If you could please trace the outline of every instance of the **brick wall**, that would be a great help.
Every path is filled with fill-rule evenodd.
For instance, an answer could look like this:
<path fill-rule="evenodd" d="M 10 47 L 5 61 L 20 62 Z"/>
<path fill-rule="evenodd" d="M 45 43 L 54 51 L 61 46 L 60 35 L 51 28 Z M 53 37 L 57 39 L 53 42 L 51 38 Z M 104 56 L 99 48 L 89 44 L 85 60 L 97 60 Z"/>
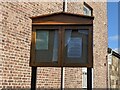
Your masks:
<path fill-rule="evenodd" d="M 0 13 L 2 21 L 0 21 L 1 30 L 0 35 L 1 39 L 0 42 L 2 48 L 0 49 L 1 51 L 0 68 L 1 69 L 0 74 L 2 78 L 0 84 L 0 88 L 8 89 L 11 88 L 15 88 L 13 89 L 20 88 L 30 88 L 31 76 L 31 69 L 29 66 L 30 52 L 31 32 L 31 21 L 29 17 L 34 16 L 56 12 L 62 11 L 62 2 L 54 2 L 50 3 L 46 2 L 39 3 L 35 2 L 7 2 L 2 3 L 2 1 L 0 4 L 1 8 Z M 103 88 L 107 87 L 107 82 L 106 84 L 107 78 L 106 79 L 107 72 L 106 56 L 107 54 L 107 26 L 106 3 L 92 3 L 88 2 L 93 8 L 93 13 L 95 17 L 94 24 L 94 88 Z M 60 86 L 60 68 L 40 68 L 39 66 L 38 70 L 37 83 L 37 87 L 41 88 L 59 88 Z M 65 87 L 68 88 L 80 88 L 82 84 L 81 68 L 66 68 L 65 71 Z M 83 3 L 78 2 L 80 3 L 68 3 L 68 12 L 77 13 L 83 13 Z M 99 83 L 98 80 L 102 80 Z"/>
<path fill-rule="evenodd" d="M 93 78 L 94 82 L 94 88 L 106 88 L 107 86 L 107 58 L 106 60 L 107 52 L 108 43 L 107 39 L 108 35 L 107 37 L 107 3 L 101 2 L 102 3 L 98 2 L 96 3 L 90 3 L 90 4 L 93 8 L 93 15 L 95 16 L 94 23 L 93 41 L 94 47 L 93 45 L 94 60 L 93 58 L 94 62 L 93 68 L 94 80 Z M 99 80 L 101 81 L 98 81 Z"/>
<path fill-rule="evenodd" d="M 19 3 L 1 3 L 2 9 L 0 12 L 1 12 L 2 16 L 2 22 L 0 22 L 2 26 L 2 40 L 1 45 L 2 43 L 2 88 L 24 88 L 24 87 L 26 88 L 30 86 L 30 74 L 31 76 L 30 68 L 28 62 L 29 64 L 29 55 L 31 35 L 31 21 L 28 16 L 30 15 L 27 13 L 28 8 L 25 8 L 25 6 Z M 23 12 L 24 11 L 26 12 Z"/>
<path fill-rule="evenodd" d="M 114 88 L 119 89 L 120 87 L 120 59 L 114 56 L 112 56 L 112 61 L 111 59 L 112 62 L 109 66 L 109 76 L 110 84 L 110 88 Z"/>
<path fill-rule="evenodd" d="M 119 78 L 118 83 L 118 88 L 120 88 L 120 60 L 119 58 L 118 67 L 118 74 Z"/>
<path fill-rule="evenodd" d="M 106 60 L 107 52 L 107 44 L 108 46 L 107 37 L 107 4 L 103 2 L 88 2 L 88 3 L 93 9 L 93 15 L 95 18 L 94 17 L 94 22 L 93 31 L 94 29 L 93 36 L 93 40 L 94 38 L 93 43 L 94 44 L 93 47 L 94 58 L 93 61 L 93 76 L 94 78 L 93 85 L 94 83 L 93 87 L 96 88 L 106 88 L 107 86 L 107 58 Z M 70 87 L 75 87 L 80 88 L 82 85 L 81 78 L 82 78 L 81 73 L 82 75 L 81 68 L 67 68 L 65 72 L 67 73 L 65 78 L 65 85 L 67 88 Z M 68 12 L 77 13 L 83 13 L 83 3 L 78 3 L 79 2 L 75 3 L 69 3 L 68 6 Z M 73 74 L 68 74 L 68 73 L 72 73 L 73 71 Z M 100 82 L 97 81 L 100 80 Z M 79 83 L 80 81 L 81 83 Z M 74 76 L 76 77 L 73 77 Z"/>
<path fill-rule="evenodd" d="M 2 88 L 6 89 L 15 88 L 13 89 L 22 88 L 30 88 L 31 78 L 31 69 L 29 66 L 30 51 L 31 33 L 31 20 L 29 17 L 38 15 L 43 14 L 50 13 L 54 12 L 59 11 L 63 8 L 62 7 L 61 3 L 16 3 L 10 2 L 12 3 L 1 3 L 2 9 L 0 12 L 1 12 L 2 16 L 2 22 L 0 22 L 2 26 L 2 42 L 1 40 L 2 48 L 2 75 L 0 76 L 4 77 L 2 79 Z M 38 76 L 37 87 L 42 86 L 44 87 L 48 84 L 46 87 L 58 87 L 60 81 L 59 78 L 56 78 L 57 77 L 59 77 L 60 70 L 56 68 L 54 68 L 54 70 L 50 68 L 38 68 Z M 47 81 L 48 79 L 51 79 L 51 80 L 52 81 Z M 47 83 L 52 82 L 49 84 Z M 52 77 L 52 76 L 54 75 L 54 77 Z M 46 7 L 47 6 L 49 7 Z M 52 84 L 53 83 L 55 84 Z"/>
<path fill-rule="evenodd" d="M 1 23 L 0 24 L 0 88 L 1 90 L 2 82 L 2 32 L 1 29 L 2 31 Z M 1 5 L 0 7 L 0 12 L 2 10 Z M 0 23 L 1 21 L 2 23 L 2 18 L 0 18 Z M 0 17 L 2 17 L 2 14 L 0 13 Z"/>

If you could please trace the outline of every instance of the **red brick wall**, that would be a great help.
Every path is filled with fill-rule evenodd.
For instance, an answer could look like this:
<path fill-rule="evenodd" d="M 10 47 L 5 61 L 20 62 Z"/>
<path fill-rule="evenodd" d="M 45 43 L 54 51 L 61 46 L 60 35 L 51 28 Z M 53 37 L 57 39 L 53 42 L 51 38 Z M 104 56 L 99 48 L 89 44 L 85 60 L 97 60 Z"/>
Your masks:
<path fill-rule="evenodd" d="M 0 12 L 1 12 L 2 16 L 2 23 L 1 21 L 2 29 L 2 43 L 1 41 L 2 47 L 2 88 L 21 88 L 25 87 L 26 88 L 30 86 L 30 78 L 31 74 L 29 64 L 28 65 L 29 61 L 30 53 L 29 55 L 30 49 L 31 31 L 31 21 L 28 16 L 30 15 L 25 12 L 22 12 L 23 9 L 23 11 L 25 10 L 27 11 L 24 6 L 23 8 L 22 5 L 15 3 L 1 3 L 2 9 Z"/>
<path fill-rule="evenodd" d="M 16 89 L 17 88 L 30 88 L 31 78 L 31 69 L 29 66 L 30 53 L 31 35 L 31 20 L 29 17 L 47 13 L 49 12 L 49 13 L 57 11 L 60 11 L 62 6 L 60 5 L 61 3 L 20 3 L 14 3 L 12 2 L 8 3 L 4 2 L 6 3 L 0 3 L 2 9 L 0 12 L 2 15 L 2 22 L 0 22 L 0 23 L 2 27 L 2 36 L 1 34 L 2 39 L 0 44 L 2 44 L 2 51 L 1 58 L 2 56 L 1 62 L 2 66 L 0 69 L 2 68 L 2 75 L 1 88 L 7 89 L 12 88 Z M 58 87 L 60 80 L 59 76 L 60 70 L 55 68 L 38 68 L 38 74 L 37 83 L 37 87 L 41 87 L 39 86 L 45 87 L 46 84 L 46 87 Z M 47 85 L 47 83 L 51 83 Z M 56 78 L 57 76 L 59 78 Z M 53 5 L 50 5 L 51 4 Z M 46 7 L 47 6 L 49 7 Z M 55 76 L 56 74 L 56 77 Z M 52 77 L 53 76 L 55 77 Z M 50 80 L 52 81 L 49 81 Z"/>

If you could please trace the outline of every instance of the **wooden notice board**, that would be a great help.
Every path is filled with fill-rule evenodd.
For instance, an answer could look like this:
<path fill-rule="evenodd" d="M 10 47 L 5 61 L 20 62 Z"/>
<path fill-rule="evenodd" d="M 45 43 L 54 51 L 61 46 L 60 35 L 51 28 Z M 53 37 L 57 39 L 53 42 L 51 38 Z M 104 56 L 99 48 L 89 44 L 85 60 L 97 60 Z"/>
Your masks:
<path fill-rule="evenodd" d="M 93 67 L 93 21 L 94 17 L 92 16 L 88 16 L 84 15 L 67 13 L 63 12 L 60 12 L 56 13 L 33 17 L 31 17 L 32 21 L 32 34 L 31 43 L 30 66 L 41 67 Z"/>

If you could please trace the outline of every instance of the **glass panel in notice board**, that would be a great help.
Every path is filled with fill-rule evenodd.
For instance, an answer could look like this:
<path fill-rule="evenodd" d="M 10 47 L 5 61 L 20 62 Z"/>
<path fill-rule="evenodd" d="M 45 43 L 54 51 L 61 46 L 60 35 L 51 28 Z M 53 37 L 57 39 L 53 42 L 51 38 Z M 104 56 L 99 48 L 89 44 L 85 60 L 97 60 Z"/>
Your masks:
<path fill-rule="evenodd" d="M 88 61 L 88 30 L 78 30 L 80 29 L 76 30 L 78 29 L 74 30 L 70 29 L 68 30 L 67 28 L 65 31 L 65 43 L 64 47 L 65 45 L 64 55 L 65 59 L 65 63 L 87 63 Z"/>
<path fill-rule="evenodd" d="M 36 57 L 35 55 L 36 61 L 37 62 L 57 62 L 58 60 L 58 31 L 56 30 L 36 30 L 36 55 L 35 53 Z"/>
<path fill-rule="evenodd" d="M 39 32 L 37 29 L 36 34 L 36 50 L 48 50 L 48 43 L 49 31 L 44 31 L 40 30 Z"/>

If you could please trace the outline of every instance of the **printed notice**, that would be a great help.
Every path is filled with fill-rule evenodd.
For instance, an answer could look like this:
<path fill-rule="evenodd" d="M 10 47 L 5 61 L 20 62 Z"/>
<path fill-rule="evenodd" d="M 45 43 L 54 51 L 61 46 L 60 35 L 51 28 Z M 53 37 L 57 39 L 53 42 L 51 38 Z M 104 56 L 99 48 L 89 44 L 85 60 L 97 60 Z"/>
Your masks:
<path fill-rule="evenodd" d="M 48 50 L 48 35 L 49 35 L 48 31 L 36 31 L 36 50 Z"/>
<path fill-rule="evenodd" d="M 80 58 L 81 57 L 82 49 L 82 38 L 71 37 L 71 38 L 68 44 L 67 54 L 68 58 Z"/>

